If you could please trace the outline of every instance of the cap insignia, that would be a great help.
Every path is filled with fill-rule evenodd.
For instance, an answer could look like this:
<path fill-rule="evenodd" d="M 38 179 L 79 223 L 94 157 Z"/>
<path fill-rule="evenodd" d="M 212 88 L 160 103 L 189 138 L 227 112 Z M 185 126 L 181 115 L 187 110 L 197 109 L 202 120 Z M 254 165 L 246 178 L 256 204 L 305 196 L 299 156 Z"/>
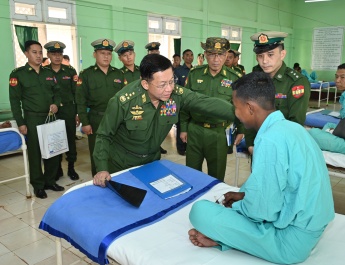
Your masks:
<path fill-rule="evenodd" d="M 122 46 L 125 48 L 127 48 L 129 46 L 128 42 L 124 42 Z"/>
<path fill-rule="evenodd" d="M 216 42 L 214 47 L 217 49 L 221 49 L 221 44 L 218 42 Z"/>
<path fill-rule="evenodd" d="M 55 49 L 60 49 L 61 48 L 59 43 L 55 43 L 54 46 Z"/>
<path fill-rule="evenodd" d="M 151 46 L 154 48 L 155 46 L 156 48 L 156 44 L 154 42 Z"/>
<path fill-rule="evenodd" d="M 102 41 L 102 45 L 106 47 L 109 46 L 109 41 L 105 39 L 105 40 Z"/>
<path fill-rule="evenodd" d="M 268 36 L 265 34 L 260 34 L 258 37 L 259 43 L 262 44 L 268 43 Z"/>

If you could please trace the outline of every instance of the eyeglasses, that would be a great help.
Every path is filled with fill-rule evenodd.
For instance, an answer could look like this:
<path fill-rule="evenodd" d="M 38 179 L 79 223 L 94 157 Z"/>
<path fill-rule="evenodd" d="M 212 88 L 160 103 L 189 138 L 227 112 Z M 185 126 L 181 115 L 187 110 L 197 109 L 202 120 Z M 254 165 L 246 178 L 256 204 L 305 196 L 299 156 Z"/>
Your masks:
<path fill-rule="evenodd" d="M 169 85 L 170 86 L 172 86 L 176 84 L 178 80 L 178 78 L 174 75 L 170 81 L 159 84 L 161 85 L 156 85 L 151 82 L 148 82 L 157 88 L 163 90 Z"/>
<path fill-rule="evenodd" d="M 226 56 L 226 53 L 219 53 L 221 54 L 217 53 L 206 53 L 209 58 L 211 59 L 215 59 L 217 57 L 221 58 L 222 57 Z"/>

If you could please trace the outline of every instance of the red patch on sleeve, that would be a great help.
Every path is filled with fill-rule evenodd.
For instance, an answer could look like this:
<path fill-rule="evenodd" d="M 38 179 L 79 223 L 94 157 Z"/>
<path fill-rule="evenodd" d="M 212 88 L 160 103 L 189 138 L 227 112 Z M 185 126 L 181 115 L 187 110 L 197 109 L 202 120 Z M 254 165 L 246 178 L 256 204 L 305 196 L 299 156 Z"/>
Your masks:
<path fill-rule="evenodd" d="M 77 85 L 78 86 L 82 85 L 82 79 L 80 78 L 78 78 Z"/>
<path fill-rule="evenodd" d="M 303 85 L 300 85 L 292 87 L 292 93 L 293 97 L 298 98 L 302 97 L 304 94 L 304 87 Z"/>
<path fill-rule="evenodd" d="M 78 75 L 74 75 L 73 77 L 73 81 L 76 82 L 78 81 Z"/>
<path fill-rule="evenodd" d="M 10 86 L 14 87 L 15 86 L 19 83 L 18 82 L 17 78 L 10 78 L 9 82 Z"/>

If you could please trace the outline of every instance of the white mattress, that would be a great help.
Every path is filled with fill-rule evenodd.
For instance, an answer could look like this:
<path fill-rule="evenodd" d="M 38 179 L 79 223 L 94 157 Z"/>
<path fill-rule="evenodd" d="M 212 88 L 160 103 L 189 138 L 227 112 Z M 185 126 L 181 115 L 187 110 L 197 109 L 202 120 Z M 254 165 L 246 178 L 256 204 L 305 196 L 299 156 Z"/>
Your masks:
<path fill-rule="evenodd" d="M 345 155 L 343 154 L 330 152 L 326 151 L 322 151 L 323 153 L 324 159 L 325 157 L 326 164 L 336 167 L 340 167 L 345 169 Z"/>
<path fill-rule="evenodd" d="M 271 264 L 272 263 L 233 249 L 223 252 L 214 248 L 203 248 L 197 247 L 191 244 L 188 238 L 188 230 L 192 228 L 188 216 L 192 205 L 191 203 L 177 212 L 158 222 L 121 237 L 114 241 L 110 246 L 107 253 L 108 257 L 123 265 L 211 265 L 234 264 L 256 265 Z M 336 214 L 335 218 L 328 226 L 320 241 L 312 252 L 309 258 L 301 264 L 308 265 L 343 265 L 345 260 L 345 215 Z M 215 196 L 218 197 L 228 191 L 235 191 L 239 189 L 223 183 L 214 186 L 214 187 L 200 198 L 215 201 Z M 92 181 L 72 187 L 68 192 L 86 185 L 92 185 Z"/>

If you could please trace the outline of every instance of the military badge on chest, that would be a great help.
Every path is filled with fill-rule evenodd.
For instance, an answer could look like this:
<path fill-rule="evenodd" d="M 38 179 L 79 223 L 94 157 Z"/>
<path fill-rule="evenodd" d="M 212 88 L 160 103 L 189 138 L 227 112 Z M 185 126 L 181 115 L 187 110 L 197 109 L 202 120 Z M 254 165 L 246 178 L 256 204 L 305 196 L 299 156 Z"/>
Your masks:
<path fill-rule="evenodd" d="M 168 99 L 170 100 L 165 101 L 163 105 L 161 106 L 160 113 L 161 116 L 176 116 L 176 102 L 172 99 Z"/>
<path fill-rule="evenodd" d="M 142 113 L 143 115 L 144 111 L 141 106 L 135 105 L 137 106 L 132 107 L 132 110 L 129 112 L 133 115 L 132 120 L 141 120 L 143 119 L 142 117 Z"/>
<path fill-rule="evenodd" d="M 227 79 L 223 79 L 221 82 L 221 86 L 226 87 L 231 87 L 232 81 L 232 80 Z"/>

